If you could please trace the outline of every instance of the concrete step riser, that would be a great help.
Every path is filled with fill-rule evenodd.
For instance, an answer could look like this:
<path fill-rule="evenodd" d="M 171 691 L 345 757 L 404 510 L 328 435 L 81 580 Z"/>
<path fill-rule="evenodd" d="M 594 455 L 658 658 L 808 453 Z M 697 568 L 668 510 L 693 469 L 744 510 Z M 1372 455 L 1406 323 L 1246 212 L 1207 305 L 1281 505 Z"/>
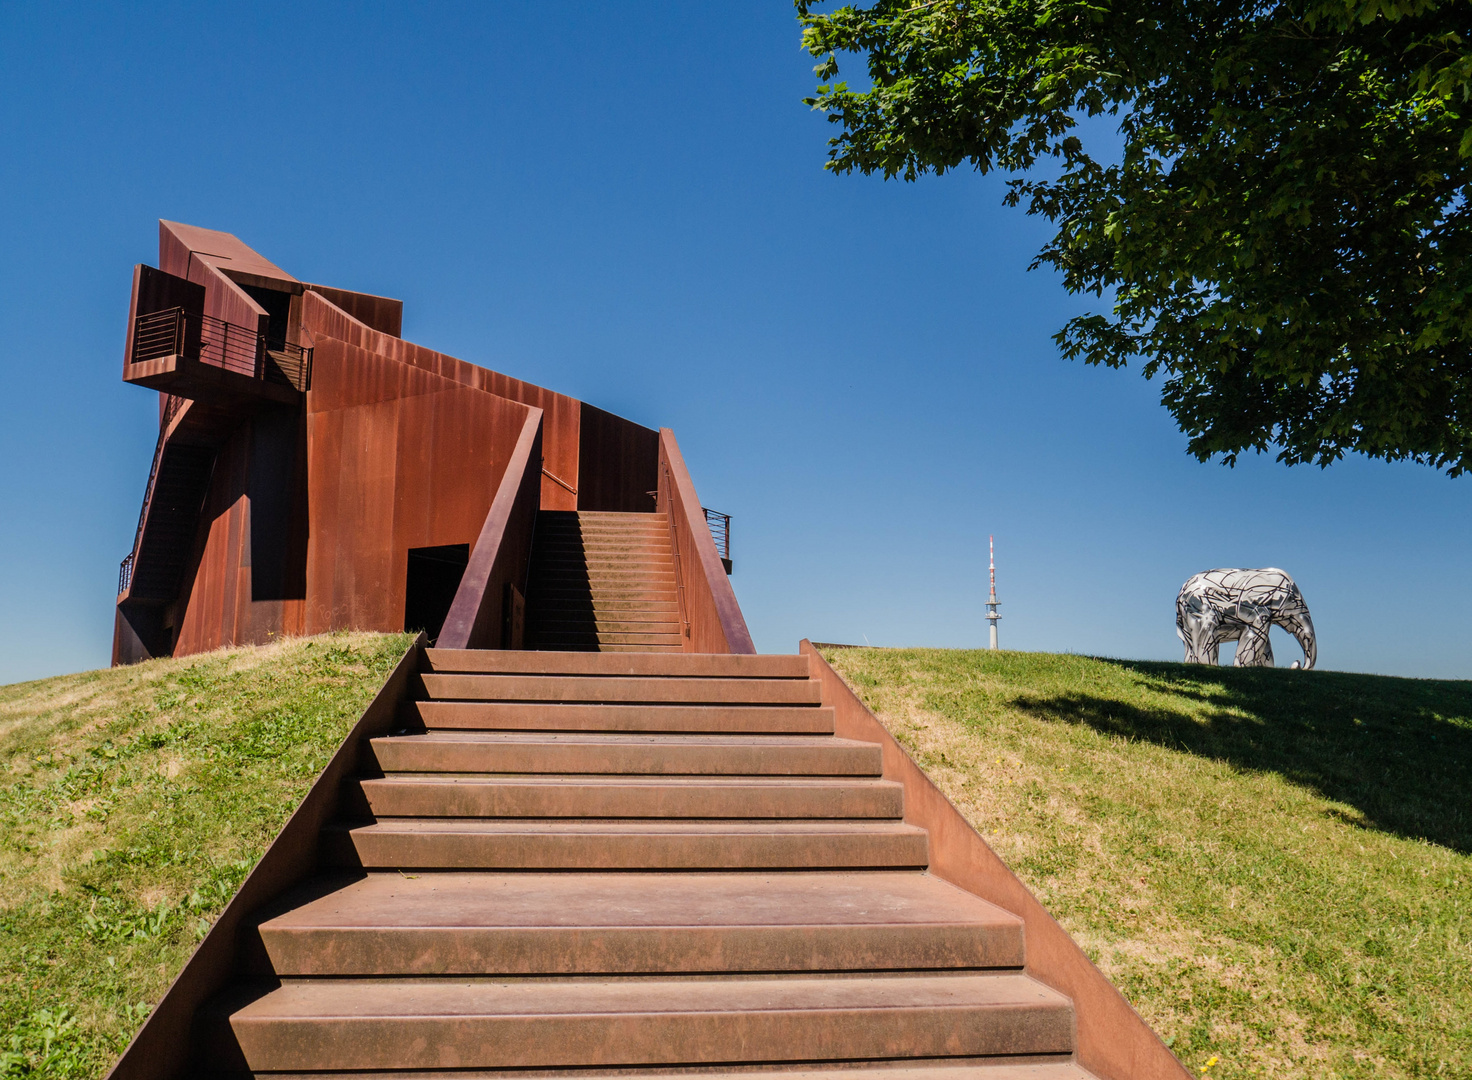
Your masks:
<path fill-rule="evenodd" d="M 821 685 L 811 680 L 722 679 L 461 675 L 424 674 L 421 678 L 427 697 L 434 700 L 471 700 L 593 702 L 615 703 L 621 702 L 723 704 L 820 704 Z"/>
<path fill-rule="evenodd" d="M 347 786 L 345 811 L 349 816 L 398 817 L 616 818 L 639 819 L 900 819 L 903 813 L 902 786 L 892 783 L 860 782 L 849 784 L 806 785 L 799 782 L 753 785 L 700 785 L 661 783 L 579 783 L 562 778 L 540 783 L 461 779 L 436 782 L 367 779 Z"/>
<path fill-rule="evenodd" d="M 353 1000 L 351 1015 L 327 1015 L 315 1002 L 323 992 L 310 984 L 287 984 L 272 999 L 205 1028 L 220 1060 L 259 1071 L 300 1071 L 344 1069 L 538 1068 L 856 1060 L 1062 1053 L 1072 1050 L 1074 1021 L 1071 1005 L 1057 995 L 1019 985 L 1012 1000 L 929 1005 L 869 1004 L 852 1001 L 854 994 L 836 994 L 831 1007 L 790 1007 L 777 994 L 771 1003 L 729 1009 L 692 1007 L 691 1011 L 650 1011 L 631 1000 L 624 1009 L 578 1013 L 552 1006 L 530 1014 L 507 1000 L 525 994 L 516 987 L 420 983 L 415 992 L 417 1005 L 405 1008 L 384 984 L 335 985 L 329 992 Z M 278 1010 L 291 1009 L 296 998 L 307 1015 L 282 1016 Z M 1021 976 L 993 975 L 976 977 L 1030 984 Z"/>
<path fill-rule="evenodd" d="M 832 708 L 739 706 L 648 706 L 460 703 L 456 702 L 416 702 L 404 709 L 401 715 L 406 726 L 438 730 L 609 732 L 826 735 L 834 732 L 834 714 Z"/>
<path fill-rule="evenodd" d="M 519 833 L 385 831 L 380 827 L 325 831 L 323 839 L 327 856 L 338 866 L 374 869 L 463 870 L 780 870 L 924 868 L 929 860 L 924 833 L 808 835 L 665 833 L 617 835 L 539 830 Z"/>

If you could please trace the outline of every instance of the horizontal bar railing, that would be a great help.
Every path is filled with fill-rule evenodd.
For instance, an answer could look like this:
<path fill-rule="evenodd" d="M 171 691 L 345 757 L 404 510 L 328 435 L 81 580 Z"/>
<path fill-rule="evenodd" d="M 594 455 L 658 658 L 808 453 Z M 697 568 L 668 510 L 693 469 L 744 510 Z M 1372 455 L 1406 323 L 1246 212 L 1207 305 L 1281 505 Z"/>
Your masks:
<path fill-rule="evenodd" d="M 730 536 L 730 515 L 707 508 L 702 508 L 708 526 L 717 550 L 729 574 L 731 563 Z"/>
<path fill-rule="evenodd" d="M 132 358 L 134 364 L 176 355 L 252 378 L 289 385 L 304 392 L 310 388 L 312 349 L 285 341 L 268 341 L 267 335 L 209 316 L 176 307 L 135 317 Z"/>
<path fill-rule="evenodd" d="M 118 596 L 127 593 L 132 581 L 135 558 L 138 552 L 154 494 L 161 462 L 171 423 L 189 399 L 177 395 L 165 394 L 163 408 L 161 412 L 159 433 L 136 529 L 133 545 L 129 553 L 120 564 Z"/>

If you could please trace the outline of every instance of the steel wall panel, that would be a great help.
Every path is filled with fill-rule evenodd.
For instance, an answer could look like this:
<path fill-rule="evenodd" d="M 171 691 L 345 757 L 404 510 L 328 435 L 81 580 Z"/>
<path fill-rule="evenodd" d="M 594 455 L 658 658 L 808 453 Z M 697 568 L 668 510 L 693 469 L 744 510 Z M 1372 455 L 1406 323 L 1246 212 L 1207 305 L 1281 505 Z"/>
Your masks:
<path fill-rule="evenodd" d="M 577 509 L 597 511 L 654 512 L 656 500 L 650 495 L 658 486 L 659 437 L 657 432 L 584 403 L 580 413 L 579 458 Z"/>

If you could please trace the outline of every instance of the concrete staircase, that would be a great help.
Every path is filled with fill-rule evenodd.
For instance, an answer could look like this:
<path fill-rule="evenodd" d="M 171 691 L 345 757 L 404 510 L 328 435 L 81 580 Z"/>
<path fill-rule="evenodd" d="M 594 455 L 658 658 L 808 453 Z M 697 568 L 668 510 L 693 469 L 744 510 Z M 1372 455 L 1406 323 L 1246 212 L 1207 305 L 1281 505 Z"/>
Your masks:
<path fill-rule="evenodd" d="M 687 1070 L 849 1080 L 1084 1080 L 1073 1059 L 1075 1022 L 1071 1001 L 1025 974 L 1022 921 L 926 872 L 928 834 L 903 821 L 903 787 L 882 779 L 880 746 L 838 738 L 805 658 L 789 656 L 428 651 L 418 699 L 405 706 L 400 731 L 371 741 L 373 768 L 344 791 L 346 814 L 321 836 L 321 872 L 265 913 L 246 943 L 249 973 L 197 1015 L 194 1037 L 198 1073 L 264 1074 L 573 1071 L 586 1075 Z"/>
<path fill-rule="evenodd" d="M 682 649 L 681 626 L 669 521 L 664 514 L 540 510 L 532 550 L 527 597 L 527 647 L 534 650 L 676 652 Z"/>

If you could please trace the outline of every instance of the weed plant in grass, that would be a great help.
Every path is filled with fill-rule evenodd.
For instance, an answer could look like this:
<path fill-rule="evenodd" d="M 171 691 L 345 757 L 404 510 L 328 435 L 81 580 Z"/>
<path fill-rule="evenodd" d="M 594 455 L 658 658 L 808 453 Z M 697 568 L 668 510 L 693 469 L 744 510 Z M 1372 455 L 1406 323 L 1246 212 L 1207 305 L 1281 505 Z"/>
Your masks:
<path fill-rule="evenodd" d="M 1472 1077 L 1472 682 L 1413 680 L 1323 672 L 1222 668 L 1007 652 L 837 649 L 823 654 L 1192 1070 L 1213 1077 Z"/>
<path fill-rule="evenodd" d="M 410 642 L 405 635 L 337 634 L 0 687 L 0 1076 L 100 1077 L 132 1035 L 301 798 Z"/>

